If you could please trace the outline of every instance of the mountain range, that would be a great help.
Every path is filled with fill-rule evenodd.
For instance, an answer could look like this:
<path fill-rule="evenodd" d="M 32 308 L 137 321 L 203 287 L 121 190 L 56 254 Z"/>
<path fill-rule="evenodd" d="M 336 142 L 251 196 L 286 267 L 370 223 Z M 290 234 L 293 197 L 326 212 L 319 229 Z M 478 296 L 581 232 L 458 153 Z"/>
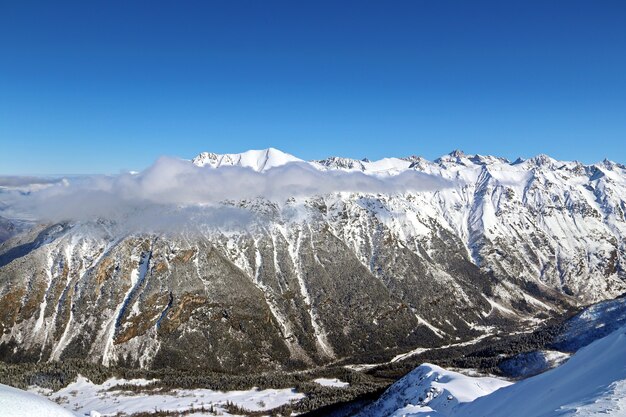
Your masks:
<path fill-rule="evenodd" d="M 12 195 L 10 189 L 1 190 L 0 303 L 0 360 L 25 362 L 81 358 L 108 365 L 116 364 L 137 367 L 188 367 L 234 372 L 276 369 L 300 369 L 339 361 L 358 362 L 389 357 L 415 349 L 470 341 L 492 333 L 525 331 L 565 311 L 626 293 L 626 166 L 606 160 L 592 165 L 556 160 L 544 155 L 512 162 L 495 156 L 467 155 L 457 150 L 431 162 L 420 157 L 390 158 L 374 161 L 334 157 L 308 162 L 274 149 L 231 154 L 201 153 L 190 161 L 178 161 L 192 172 L 228 172 L 234 176 L 251 172 L 271 179 L 270 184 L 283 184 L 291 166 L 316 172 L 316 180 L 334 184 L 322 192 L 220 201 L 217 205 L 232 206 L 257 215 L 257 221 L 227 228 L 215 223 L 198 231 L 120 231 L 115 220 L 101 217 L 47 221 L 32 219 L 28 228 L 2 196 Z M 140 188 L 151 169 L 129 176 Z M 34 198 L 39 191 L 19 191 L 26 198 Z M 437 186 L 418 186 L 426 178 Z M 371 192 L 363 178 L 376 182 Z"/>

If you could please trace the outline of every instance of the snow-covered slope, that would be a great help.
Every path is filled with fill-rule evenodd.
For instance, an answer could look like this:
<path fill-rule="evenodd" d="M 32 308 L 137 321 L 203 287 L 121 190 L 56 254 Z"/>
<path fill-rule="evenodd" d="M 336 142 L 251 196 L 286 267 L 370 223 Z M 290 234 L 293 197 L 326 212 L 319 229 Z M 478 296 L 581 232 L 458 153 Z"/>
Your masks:
<path fill-rule="evenodd" d="M 51 401 L 44 398 L 38 395 L 0 384 L 0 415 L 3 417 L 34 417 L 38 416 L 43 417 L 76 417 L 76 415 Z"/>
<path fill-rule="evenodd" d="M 587 307 L 566 321 L 547 346 L 550 350 L 538 350 L 520 353 L 501 362 L 498 366 L 504 375 L 517 379 L 529 377 L 546 371 L 560 365 L 570 357 L 572 353 L 593 342 L 612 333 L 621 327 L 626 325 L 626 295 L 615 299 L 603 301 Z"/>
<path fill-rule="evenodd" d="M 360 160 L 337 157 L 331 157 L 327 159 L 309 162 L 315 167 L 322 170 L 331 170 L 356 171 L 374 175 L 396 175 L 411 168 L 412 164 L 420 159 L 416 157 L 400 158 L 385 158 L 375 161 L 370 161 L 366 159 Z"/>
<path fill-rule="evenodd" d="M 620 327 L 626 325 L 626 296 L 598 303 L 587 308 L 566 322 L 564 330 L 557 337 L 554 344 L 555 348 L 569 352 L 573 352 L 597 339 L 605 336 L 611 333 Z"/>
<path fill-rule="evenodd" d="M 275 149 L 225 155 L 202 153 L 192 162 L 179 160 L 173 166 L 164 160 L 143 173 L 104 183 L 107 190 L 125 183 L 124 196 L 138 199 L 146 193 L 171 202 L 171 194 L 197 195 L 198 180 L 219 178 L 222 190 L 236 185 L 257 188 L 299 186 L 303 182 L 282 181 L 281 175 L 301 175 L 303 166 L 309 180 L 324 183 L 325 187 L 304 181 L 308 192 L 286 197 L 284 193 L 234 200 L 220 193 L 220 208 L 236 208 L 241 215 L 225 226 L 199 223 L 195 233 L 180 233 L 174 216 L 175 233 L 166 234 L 121 230 L 106 219 L 90 218 L 44 226 L 17 235 L 0 244 L 0 304 L 8 306 L 0 314 L 0 348 L 5 360 L 54 360 L 75 357 L 111 364 L 124 362 L 139 366 L 189 365 L 236 372 L 253 369 L 274 369 L 295 364 L 304 367 L 372 353 L 394 356 L 409 351 L 471 341 L 492 331 L 520 331 L 570 307 L 615 297 L 626 291 L 626 167 L 607 161 L 591 165 L 558 161 L 544 155 L 512 162 L 494 156 L 466 155 L 457 151 L 431 162 L 418 157 L 384 159 L 379 161 L 334 158 L 307 163 Z M 427 175 L 443 187 L 394 187 L 406 178 L 419 182 Z M 164 221 L 141 206 L 130 206 L 137 222 Z M 199 203 L 196 211 L 177 211 L 176 215 L 195 214 L 206 207 Z M 359 192 L 341 185 L 360 183 Z M 362 185 L 377 184 L 375 193 Z M 77 202 L 89 203 L 81 193 Z M 159 181 L 172 181 L 160 188 Z"/>
<path fill-rule="evenodd" d="M 359 413 L 356 417 L 375 416 L 402 417 L 411 415 L 426 416 L 432 415 L 433 417 L 450 415 L 458 405 L 473 401 L 477 398 L 491 393 L 499 388 L 509 386 L 510 382 L 495 378 L 487 377 L 470 377 L 457 372 L 449 371 L 433 364 L 423 364 L 392 385 L 376 402 Z"/>
<path fill-rule="evenodd" d="M 596 341 L 579 351 L 563 365 L 540 375 L 522 381 L 494 393 L 460 409 L 456 415 L 461 416 L 519 417 L 536 416 L 586 416 L 597 415 L 626 416 L 626 326 L 604 338 Z"/>
<path fill-rule="evenodd" d="M 264 150 L 250 150 L 242 153 L 234 154 L 218 154 L 207 152 L 200 153 L 191 161 L 198 166 L 206 166 L 216 168 L 227 166 L 237 166 L 250 168 L 255 171 L 260 172 L 292 162 L 303 162 L 302 160 L 294 156 L 273 148 L 269 148 Z"/>
<path fill-rule="evenodd" d="M 405 244 L 412 246 L 415 238 L 427 234 L 432 224 L 440 225 L 460 238 L 474 262 L 485 270 L 494 273 L 546 285 L 590 303 L 626 292 L 626 166 L 606 160 L 589 166 L 578 162 L 558 161 L 545 155 L 513 162 L 495 156 L 467 155 L 457 150 L 432 162 L 419 157 L 387 158 L 376 161 L 331 157 L 324 160 L 307 162 L 313 167 L 323 171 L 335 170 L 351 172 L 356 171 L 379 177 L 393 176 L 408 171 L 418 171 L 449 181 L 450 187 L 401 195 L 393 192 L 377 198 L 382 205 L 375 215 Z M 240 165 L 263 171 L 300 159 L 271 148 L 266 150 L 224 155 L 202 153 L 193 160 L 196 165 L 206 166 Z M 342 194 L 340 198 L 344 207 L 359 195 Z M 530 305 L 541 306 L 533 297 L 524 295 L 524 302 Z M 499 293 L 511 292 L 511 288 L 500 288 Z"/>
<path fill-rule="evenodd" d="M 174 416 L 191 414 L 195 416 L 231 415 L 226 410 L 226 405 L 230 403 L 248 410 L 260 413 L 302 399 L 305 395 L 292 389 L 254 389 L 235 391 L 220 391 L 205 389 L 181 389 L 164 392 L 160 389 L 150 389 L 149 385 L 152 381 L 141 379 L 128 380 L 112 378 L 99 385 L 95 384 L 84 377 L 80 376 L 74 382 L 56 392 L 32 387 L 35 392 L 45 395 L 67 409 L 72 410 L 81 416 L 109 416 L 132 415 L 139 413 L 151 413 L 157 410 Z M 122 387 L 143 386 L 147 389 L 139 393 L 124 391 Z M 42 397 L 20 391 L 41 402 L 51 403 Z M 28 417 L 46 417 L 50 414 L 28 414 Z M 0 416 L 5 417 L 0 407 Z M 216 412 L 201 412 L 212 409 Z M 73 414 L 59 414 L 64 417 Z M 20 417 L 27 415 L 19 413 Z M 57 417 L 51 413 L 50 417 Z"/>
<path fill-rule="evenodd" d="M 395 384 L 375 403 L 361 412 L 360 416 L 451 417 L 521 417 L 592 416 L 599 415 L 626 416 L 626 327 L 622 327 L 609 335 L 592 343 L 579 351 L 561 366 L 541 374 L 513 384 L 490 378 L 469 377 L 427 364 L 420 366 Z"/>

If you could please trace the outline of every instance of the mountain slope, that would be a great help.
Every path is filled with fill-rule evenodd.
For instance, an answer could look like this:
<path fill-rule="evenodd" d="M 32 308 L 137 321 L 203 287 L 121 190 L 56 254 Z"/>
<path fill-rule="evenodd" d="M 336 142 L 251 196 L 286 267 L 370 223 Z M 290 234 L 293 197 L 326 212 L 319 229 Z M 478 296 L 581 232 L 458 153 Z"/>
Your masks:
<path fill-rule="evenodd" d="M 75 417 L 75 415 L 54 403 L 38 395 L 0 384 L 0 409 L 3 417 L 28 417 L 35 416 L 58 417 Z"/>
<path fill-rule="evenodd" d="M 119 230 L 114 221 L 104 219 L 72 220 L 52 225 L 41 225 L 0 243 L 0 303 L 7 307 L 0 312 L 0 359 L 15 361 L 57 360 L 74 357 L 133 366 L 188 366 L 240 372 L 252 369 L 300 368 L 347 358 L 361 361 L 378 354 L 391 357 L 418 347 L 432 347 L 469 340 L 495 330 L 512 331 L 528 328 L 567 308 L 613 297 L 626 291 L 625 250 L 626 168 L 610 162 L 586 166 L 573 162 L 559 162 L 544 156 L 511 163 L 503 159 L 455 152 L 432 162 L 419 158 L 391 158 L 380 161 L 341 161 L 336 158 L 308 163 L 274 149 L 226 155 L 202 154 L 187 165 L 201 173 L 224 169 L 237 176 L 246 167 L 263 176 L 293 175 L 293 170 L 280 171 L 291 163 L 304 164 L 330 181 L 374 178 L 379 184 L 415 171 L 440 179 L 445 186 L 373 193 L 340 190 L 281 199 L 257 198 L 219 203 L 251 214 L 254 220 L 240 225 L 198 224 L 194 231 L 159 233 Z M 142 187 L 142 174 L 123 178 Z"/>
<path fill-rule="evenodd" d="M 491 378 L 470 377 L 428 364 L 420 366 L 390 387 L 377 402 L 362 411 L 358 416 L 376 416 L 380 415 L 413 417 L 424 416 L 469 417 L 476 416 L 501 417 L 552 416 L 580 416 L 603 415 L 626 416 L 626 327 L 622 327 L 609 335 L 592 343 L 579 351 L 561 366 L 541 374 L 513 384 Z"/>
<path fill-rule="evenodd" d="M 250 168 L 257 172 L 261 172 L 293 162 L 303 162 L 302 160 L 279 150 L 273 148 L 269 148 L 264 150 L 251 150 L 238 154 L 218 154 L 207 152 L 202 153 L 193 158 L 192 163 L 201 167 L 205 166 L 215 168 L 230 166 L 236 166 Z"/>
<path fill-rule="evenodd" d="M 471 377 L 455 372 L 447 370 L 435 365 L 426 363 L 418 367 L 396 382 L 374 403 L 358 413 L 356 417 L 379 416 L 398 417 L 407 416 L 431 416 L 436 417 L 452 415 L 459 405 L 471 402 L 480 397 L 490 394 L 496 390 L 510 385 L 511 383 L 500 379 L 487 377 Z"/>
<path fill-rule="evenodd" d="M 567 321 L 562 332 L 557 337 L 553 344 L 556 349 L 570 352 L 575 351 L 597 339 L 605 336 L 613 332 L 620 327 L 626 325 L 626 296 L 603 302 L 590 306 Z"/>
<path fill-rule="evenodd" d="M 534 415 L 547 415 L 584 416 L 607 414 L 617 416 L 626 415 L 626 328 L 622 327 L 610 335 L 594 342 L 578 352 L 563 365 L 545 373 L 520 382 L 479 399 L 458 411 L 458 415 L 469 416 L 505 416 L 510 417 Z"/>

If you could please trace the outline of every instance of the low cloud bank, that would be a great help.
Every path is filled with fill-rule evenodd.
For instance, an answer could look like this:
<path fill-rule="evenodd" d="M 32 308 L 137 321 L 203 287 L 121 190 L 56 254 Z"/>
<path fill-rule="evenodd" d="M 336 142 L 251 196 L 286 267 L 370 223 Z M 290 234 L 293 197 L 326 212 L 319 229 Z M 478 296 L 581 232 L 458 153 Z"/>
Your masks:
<path fill-rule="evenodd" d="M 0 187 L 12 188 L 33 186 L 40 185 L 45 185 L 57 183 L 63 180 L 59 178 L 53 178 L 30 176 L 12 176 L 0 175 Z"/>
<path fill-rule="evenodd" d="M 163 156 L 146 170 L 138 174 L 122 174 L 115 176 L 96 175 L 58 180 L 48 180 L 29 177 L 0 177 L 0 185 L 4 185 L 4 192 L 0 192 L 0 215 L 8 214 L 45 221 L 84 220 L 104 219 L 126 223 L 131 227 L 173 227 L 190 222 L 223 225 L 244 223 L 250 220 L 250 211 L 236 208 L 238 201 L 260 199 L 281 203 L 292 197 L 306 197 L 339 192 L 349 192 L 393 194 L 414 191 L 432 191 L 448 187 L 450 183 L 441 178 L 410 170 L 395 176 L 381 177 L 368 175 L 358 172 L 332 171 L 320 171 L 305 163 L 291 163 L 259 173 L 248 168 L 236 167 L 222 167 L 217 169 L 196 166 L 188 161 Z M 29 184 L 39 185 L 27 192 L 22 189 Z M 18 191 L 10 187 L 22 187 Z M 224 204 L 225 200 L 235 204 Z"/>

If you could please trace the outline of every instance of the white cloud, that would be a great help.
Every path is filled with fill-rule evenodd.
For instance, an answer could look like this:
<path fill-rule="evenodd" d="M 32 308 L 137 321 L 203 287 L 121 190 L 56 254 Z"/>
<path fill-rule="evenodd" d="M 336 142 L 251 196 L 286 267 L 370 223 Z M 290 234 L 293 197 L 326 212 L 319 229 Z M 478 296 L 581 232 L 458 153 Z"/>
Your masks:
<path fill-rule="evenodd" d="M 321 171 L 305 163 L 291 163 L 270 169 L 262 173 L 236 166 L 216 169 L 196 166 L 188 161 L 167 157 L 162 157 L 146 170 L 137 174 L 122 174 L 115 176 L 96 176 L 76 177 L 54 182 L 31 178 L 19 180 L 15 178 L 4 183 L 22 186 L 19 192 L 6 187 L 0 198 L 5 207 L 4 212 L 17 216 L 26 216 L 45 221 L 108 219 L 135 227 L 171 226 L 189 222 L 218 224 L 241 223 L 250 218 L 250 213 L 222 203 L 226 201 L 252 200 L 258 198 L 281 203 L 291 197 L 306 197 L 337 192 L 381 193 L 389 194 L 445 188 L 451 184 L 441 178 L 410 170 L 395 176 L 378 177 L 357 172 L 348 172 L 335 170 Z M 44 184 L 24 193 L 24 187 L 28 184 Z"/>

